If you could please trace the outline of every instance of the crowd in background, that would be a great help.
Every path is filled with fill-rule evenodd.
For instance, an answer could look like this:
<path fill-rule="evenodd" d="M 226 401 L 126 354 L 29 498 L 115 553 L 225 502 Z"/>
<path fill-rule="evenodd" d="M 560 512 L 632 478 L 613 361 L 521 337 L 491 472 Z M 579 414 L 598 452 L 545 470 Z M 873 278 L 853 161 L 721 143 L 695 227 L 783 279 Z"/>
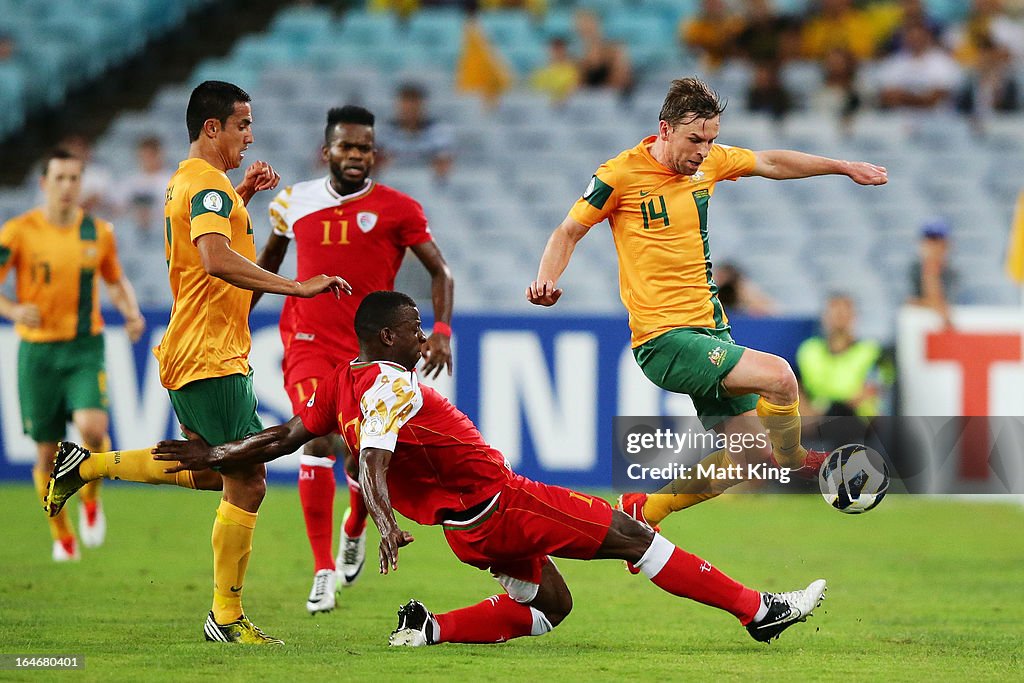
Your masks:
<path fill-rule="evenodd" d="M 845 121 L 867 108 L 921 112 L 954 110 L 980 119 L 991 113 L 1021 110 L 1020 76 L 1024 49 L 1023 8 L 998 0 L 973 0 L 963 21 L 944 24 L 929 13 L 923 0 L 822 0 L 810 3 L 802 15 L 780 13 L 771 0 L 701 0 L 698 13 L 681 21 L 677 30 L 680 51 L 698 60 L 698 71 L 712 81 L 729 69 L 748 73 L 743 102 L 749 110 L 782 117 L 795 110 L 807 110 Z M 800 370 L 809 394 L 806 402 L 822 413 L 869 416 L 886 410 L 884 355 L 875 343 L 856 338 L 854 297 L 837 292 L 827 300 L 822 317 L 822 335 L 803 348 Z M 117 222 L 122 252 L 160 250 L 163 242 L 162 207 L 165 182 L 172 172 L 157 136 L 137 139 L 137 168 L 111 170 L 96 162 L 87 165 L 83 195 L 85 207 Z M 548 35 L 548 61 L 524 78 L 521 85 L 545 94 L 557 106 L 582 89 L 604 89 L 629 99 L 641 77 L 626 46 L 605 37 L 599 13 L 586 9 L 576 10 L 571 32 Z M 419 83 L 405 82 L 395 92 L 394 111 L 380 117 L 378 169 L 383 172 L 389 165 L 427 168 L 442 183 L 457 162 L 455 140 L 448 122 L 431 117 L 428 104 L 429 91 Z M 949 224 L 940 218 L 922 227 L 920 253 L 911 273 L 913 297 L 908 303 L 934 308 L 948 327 L 955 277 L 948 263 Z M 514 80 L 508 71 L 501 73 L 501 54 L 471 25 L 456 73 L 456 84 L 482 93 L 493 103 Z M 751 315 L 774 315 L 780 308 L 733 264 L 718 265 L 714 273 L 728 310 Z M 541 18 L 549 3 L 537 1 L 441 2 L 426 0 L 370 0 L 369 8 L 410 14 L 423 7 L 454 6 L 464 9 L 524 8 Z M 816 87 L 806 90 L 791 87 L 793 70 L 815 70 Z M 61 143 L 88 161 L 89 141 L 75 134 Z M 141 301 L 162 301 L 164 292 L 147 292 L 147 277 L 137 278 Z M 836 393 L 827 381 L 815 382 L 813 376 L 844 377 L 848 384 Z M 17 47 L 0 34 L 0 63 Z"/>

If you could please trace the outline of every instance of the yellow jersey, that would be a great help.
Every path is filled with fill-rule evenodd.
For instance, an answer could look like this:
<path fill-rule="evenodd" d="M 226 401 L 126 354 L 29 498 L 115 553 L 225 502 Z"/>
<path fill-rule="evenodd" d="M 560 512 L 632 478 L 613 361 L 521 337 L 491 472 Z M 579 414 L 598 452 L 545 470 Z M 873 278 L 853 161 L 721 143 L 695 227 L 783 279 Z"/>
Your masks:
<path fill-rule="evenodd" d="M 195 242 L 201 236 L 214 233 L 228 237 L 232 249 L 246 258 L 256 261 L 256 247 L 249 215 L 241 198 L 236 192 L 225 174 L 204 160 L 192 158 L 182 162 L 168 184 L 165 202 L 165 251 L 173 300 L 169 324 L 161 342 L 153 351 L 159 361 L 161 382 L 165 388 L 175 390 L 196 380 L 248 373 L 251 342 L 248 317 L 252 293 L 211 276 L 205 271 Z"/>
<path fill-rule="evenodd" d="M 40 309 L 41 325 L 34 328 L 16 323 L 15 330 L 23 340 L 33 342 L 57 342 L 101 334 L 103 328 L 96 272 L 108 283 L 118 282 L 123 277 L 111 224 L 77 210 L 69 225 L 55 225 L 49 222 L 40 208 L 10 219 L 0 229 L 0 283 L 4 280 L 12 267 L 16 270 L 16 299 L 21 304 L 34 304 Z"/>
<path fill-rule="evenodd" d="M 618 257 L 620 297 L 628 312 L 634 348 L 672 329 L 686 327 L 728 329 L 727 317 L 717 297 L 718 289 L 713 279 L 708 233 L 708 207 L 716 182 L 750 175 L 755 165 L 755 155 L 751 150 L 714 144 L 695 175 L 683 176 L 663 166 L 651 156 L 649 148 L 656 138 L 650 135 L 639 144 L 603 164 L 594 175 L 585 193 L 570 210 L 570 217 L 588 228 L 608 218 Z"/>

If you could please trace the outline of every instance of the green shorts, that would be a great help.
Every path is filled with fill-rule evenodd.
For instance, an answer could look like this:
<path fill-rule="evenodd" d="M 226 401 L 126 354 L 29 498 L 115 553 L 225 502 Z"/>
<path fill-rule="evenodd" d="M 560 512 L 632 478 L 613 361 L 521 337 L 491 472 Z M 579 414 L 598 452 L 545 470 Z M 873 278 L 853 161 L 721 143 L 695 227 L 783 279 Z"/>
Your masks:
<path fill-rule="evenodd" d="M 18 392 L 24 433 L 37 442 L 56 442 L 65 438 L 66 425 L 74 411 L 81 409 L 107 409 L 106 378 L 104 368 L 104 340 L 102 334 L 61 342 L 20 342 L 18 352 Z"/>
<path fill-rule="evenodd" d="M 236 374 L 193 381 L 176 390 L 168 390 L 172 405 L 180 423 L 201 436 L 211 445 L 218 445 L 240 439 L 263 430 L 263 425 L 257 413 L 258 403 L 253 389 L 252 372 L 251 368 L 247 375 Z"/>
<path fill-rule="evenodd" d="M 721 422 L 723 418 L 738 415 L 754 409 L 759 398 L 755 393 L 732 397 L 726 394 L 720 383 L 740 360 L 745 348 L 736 344 L 727 330 L 715 330 L 700 328 L 677 328 L 669 331 L 633 349 L 634 356 L 646 376 L 659 387 L 668 391 L 690 395 L 704 428 L 710 429 Z"/>

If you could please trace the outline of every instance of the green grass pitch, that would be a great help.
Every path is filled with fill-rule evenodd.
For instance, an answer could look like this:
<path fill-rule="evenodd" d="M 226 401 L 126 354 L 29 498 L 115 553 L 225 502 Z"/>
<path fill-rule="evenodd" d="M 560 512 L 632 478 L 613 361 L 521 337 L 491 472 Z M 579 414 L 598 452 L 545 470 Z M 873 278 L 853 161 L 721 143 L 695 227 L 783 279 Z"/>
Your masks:
<path fill-rule="evenodd" d="M 0 671 L 0 680 L 216 680 L 223 681 L 384 680 L 820 680 L 1021 680 L 1024 660 L 1024 506 L 893 496 L 868 515 L 848 516 L 830 510 L 818 496 L 726 496 L 670 518 L 662 531 L 671 541 L 707 559 L 745 584 L 768 590 L 791 590 L 821 576 L 829 580 L 828 598 L 812 619 L 791 629 L 769 647 L 753 641 L 730 615 L 663 593 L 642 577 L 629 576 L 620 562 L 558 562 L 576 599 L 573 614 L 550 635 L 488 646 L 447 645 L 418 649 L 388 649 L 387 640 L 399 605 L 414 596 L 437 612 L 468 605 L 501 590 L 488 575 L 457 562 L 437 529 L 406 524 L 417 540 L 402 551 L 398 573 L 382 578 L 370 566 L 355 587 L 345 590 L 334 613 L 310 617 L 303 606 L 311 581 L 311 563 L 295 487 L 272 486 L 260 514 L 245 593 L 246 613 L 266 631 L 287 641 L 281 648 L 244 648 L 202 642 L 202 623 L 209 608 L 211 584 L 210 531 L 218 494 L 109 483 L 103 491 L 109 526 L 107 544 L 71 564 L 53 564 L 45 521 L 28 485 L 0 485 L 6 518 L 0 552 L 0 655 L 84 654 L 86 669 L 76 672 Z M 371 527 L 368 560 L 375 563 L 376 533 Z"/>

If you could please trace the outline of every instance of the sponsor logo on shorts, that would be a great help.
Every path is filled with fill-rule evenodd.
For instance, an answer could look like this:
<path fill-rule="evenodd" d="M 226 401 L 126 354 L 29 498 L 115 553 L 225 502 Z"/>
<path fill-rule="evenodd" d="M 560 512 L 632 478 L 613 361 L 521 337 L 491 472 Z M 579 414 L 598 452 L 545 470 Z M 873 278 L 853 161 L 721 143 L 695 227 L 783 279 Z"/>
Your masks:
<path fill-rule="evenodd" d="M 727 355 L 727 350 L 719 346 L 708 353 L 709 362 L 720 368 Z"/>
<path fill-rule="evenodd" d="M 310 398 L 306 404 L 306 408 L 310 408 L 314 405 L 315 401 L 315 398 L 316 394 L 314 393 Z"/>
<path fill-rule="evenodd" d="M 295 334 L 294 339 L 300 341 L 312 341 L 315 339 L 315 335 L 311 333 L 304 333 L 300 332 Z"/>

